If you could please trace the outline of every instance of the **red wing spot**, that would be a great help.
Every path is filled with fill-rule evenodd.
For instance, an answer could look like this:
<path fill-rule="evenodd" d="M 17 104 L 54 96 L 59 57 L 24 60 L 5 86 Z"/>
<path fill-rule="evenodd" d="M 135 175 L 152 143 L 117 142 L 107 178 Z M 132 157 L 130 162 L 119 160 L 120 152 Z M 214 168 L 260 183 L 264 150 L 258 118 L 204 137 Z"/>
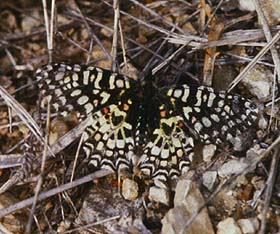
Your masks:
<path fill-rule="evenodd" d="M 179 122 L 178 126 L 181 128 L 185 127 L 185 124 L 183 122 Z"/>
<path fill-rule="evenodd" d="M 123 109 L 124 111 L 128 111 L 129 109 L 129 105 L 125 103 L 123 105 Z"/>
<path fill-rule="evenodd" d="M 139 90 L 138 92 L 138 96 L 141 97 L 145 96 L 144 95 L 142 90 Z"/>
<path fill-rule="evenodd" d="M 103 113 L 105 114 L 109 113 L 109 108 L 105 107 L 103 109 Z"/>
<path fill-rule="evenodd" d="M 119 180 L 112 180 L 111 183 L 112 186 L 115 187 L 122 187 L 122 182 L 121 180 L 119 184 L 118 181 Z"/>
<path fill-rule="evenodd" d="M 160 113 L 161 118 L 162 117 L 166 117 L 166 111 L 165 110 L 161 110 Z"/>

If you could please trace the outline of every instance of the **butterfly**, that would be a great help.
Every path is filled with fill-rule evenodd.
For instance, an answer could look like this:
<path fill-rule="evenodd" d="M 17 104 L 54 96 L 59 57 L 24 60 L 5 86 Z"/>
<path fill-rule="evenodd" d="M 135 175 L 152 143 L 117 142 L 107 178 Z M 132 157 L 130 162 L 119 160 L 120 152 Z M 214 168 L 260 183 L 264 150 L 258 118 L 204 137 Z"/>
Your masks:
<path fill-rule="evenodd" d="M 177 177 L 189 170 L 194 156 L 193 148 L 195 139 L 205 144 L 220 144 L 231 139 L 250 128 L 257 118 L 258 110 L 256 105 L 251 101 L 239 95 L 223 92 L 217 92 L 210 87 L 202 86 L 177 85 L 158 87 L 152 74 L 147 76 L 141 81 L 133 79 L 112 71 L 96 67 L 76 64 L 72 65 L 67 63 L 52 63 L 38 69 L 36 75 L 42 97 L 51 96 L 51 108 L 60 115 L 65 116 L 72 112 L 76 112 L 80 121 L 90 116 L 90 121 L 84 132 L 82 149 L 90 165 L 96 168 L 104 168 L 118 171 L 124 168 L 138 168 L 146 175 L 152 178 L 166 181 Z"/>

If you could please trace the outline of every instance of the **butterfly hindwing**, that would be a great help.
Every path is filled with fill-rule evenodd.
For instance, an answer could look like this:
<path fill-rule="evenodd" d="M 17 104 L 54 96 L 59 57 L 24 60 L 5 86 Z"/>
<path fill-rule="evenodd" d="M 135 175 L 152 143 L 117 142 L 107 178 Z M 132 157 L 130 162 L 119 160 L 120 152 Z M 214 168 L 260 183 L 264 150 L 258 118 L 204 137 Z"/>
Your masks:
<path fill-rule="evenodd" d="M 140 169 L 144 172 L 144 174 L 148 175 L 154 179 L 159 179 L 165 181 L 172 179 L 179 176 L 183 173 L 187 171 L 190 167 L 193 155 L 193 139 L 190 135 L 186 135 L 186 133 L 183 129 L 185 126 L 183 120 L 181 116 L 172 115 L 173 111 L 166 110 L 165 106 L 161 104 L 159 111 L 162 115 L 159 120 L 159 124 L 157 128 L 155 128 L 149 140 L 146 144 L 144 148 L 143 154 L 140 159 L 139 164 Z"/>
<path fill-rule="evenodd" d="M 131 102 L 129 102 L 119 106 L 113 104 L 93 114 L 93 117 L 85 131 L 83 139 L 84 141 L 82 146 L 90 165 L 96 168 L 105 168 L 117 171 L 122 168 L 132 168 L 134 153 L 133 154 L 134 146 L 134 140 L 132 136 L 133 129 L 133 125 L 127 121 L 127 118 L 130 113 L 128 109 L 130 108 Z"/>

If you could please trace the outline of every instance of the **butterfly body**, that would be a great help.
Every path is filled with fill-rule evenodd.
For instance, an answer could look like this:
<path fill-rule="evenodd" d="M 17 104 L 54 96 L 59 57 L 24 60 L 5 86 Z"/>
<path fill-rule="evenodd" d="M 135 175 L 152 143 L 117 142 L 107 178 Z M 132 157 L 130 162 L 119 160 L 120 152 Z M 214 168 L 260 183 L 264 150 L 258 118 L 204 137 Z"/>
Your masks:
<path fill-rule="evenodd" d="M 53 110 L 63 115 L 76 111 L 80 120 L 92 116 L 91 121 L 85 130 L 82 148 L 91 165 L 98 168 L 108 168 L 117 171 L 123 168 L 139 167 L 142 172 L 152 177 L 165 180 L 179 176 L 189 169 L 193 155 L 194 138 L 206 144 L 210 143 L 219 144 L 245 131 L 253 124 L 256 119 L 258 110 L 252 102 L 240 96 L 221 92 L 216 92 L 211 88 L 203 86 L 196 87 L 185 85 L 170 87 L 158 87 L 153 76 L 149 75 L 143 81 L 137 81 L 119 74 L 103 69 L 90 66 L 72 65 L 61 63 L 46 65 L 37 71 L 37 77 L 42 96 L 52 96 L 51 103 Z"/>

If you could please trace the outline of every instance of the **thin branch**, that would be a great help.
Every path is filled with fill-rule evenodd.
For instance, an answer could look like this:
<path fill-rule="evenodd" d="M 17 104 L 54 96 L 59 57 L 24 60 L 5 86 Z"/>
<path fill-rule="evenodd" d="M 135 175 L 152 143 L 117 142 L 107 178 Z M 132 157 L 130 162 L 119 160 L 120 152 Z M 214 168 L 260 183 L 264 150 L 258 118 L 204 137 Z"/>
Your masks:
<path fill-rule="evenodd" d="M 112 66 L 111 68 L 113 72 L 116 72 L 117 66 L 116 67 L 117 52 L 117 48 L 118 32 L 118 28 L 120 15 L 119 0 L 114 0 L 113 4 L 114 14 L 114 25 L 113 34 L 112 51 Z"/>
<path fill-rule="evenodd" d="M 266 190 L 264 206 L 262 212 L 261 226 L 260 229 L 259 234 L 265 234 L 266 224 L 267 223 L 266 221 L 267 213 L 269 209 L 270 200 L 272 195 L 272 192 L 274 185 L 276 177 L 278 171 L 277 170 L 279 165 L 279 161 L 280 155 L 279 153 L 280 149 L 279 146 L 275 151 L 274 155 L 273 156 L 270 169 L 269 176 L 266 183 Z"/>
<path fill-rule="evenodd" d="M 47 112 L 46 131 L 44 145 L 43 155 L 41 165 L 40 175 L 35 188 L 35 193 L 34 198 L 28 220 L 25 231 L 27 234 L 31 233 L 31 230 L 33 221 L 33 217 L 35 213 L 35 209 L 36 207 L 37 201 L 43 182 L 43 176 L 45 169 L 46 159 L 47 151 L 49 143 L 49 139 L 50 121 L 50 99 L 48 99 Z"/>

